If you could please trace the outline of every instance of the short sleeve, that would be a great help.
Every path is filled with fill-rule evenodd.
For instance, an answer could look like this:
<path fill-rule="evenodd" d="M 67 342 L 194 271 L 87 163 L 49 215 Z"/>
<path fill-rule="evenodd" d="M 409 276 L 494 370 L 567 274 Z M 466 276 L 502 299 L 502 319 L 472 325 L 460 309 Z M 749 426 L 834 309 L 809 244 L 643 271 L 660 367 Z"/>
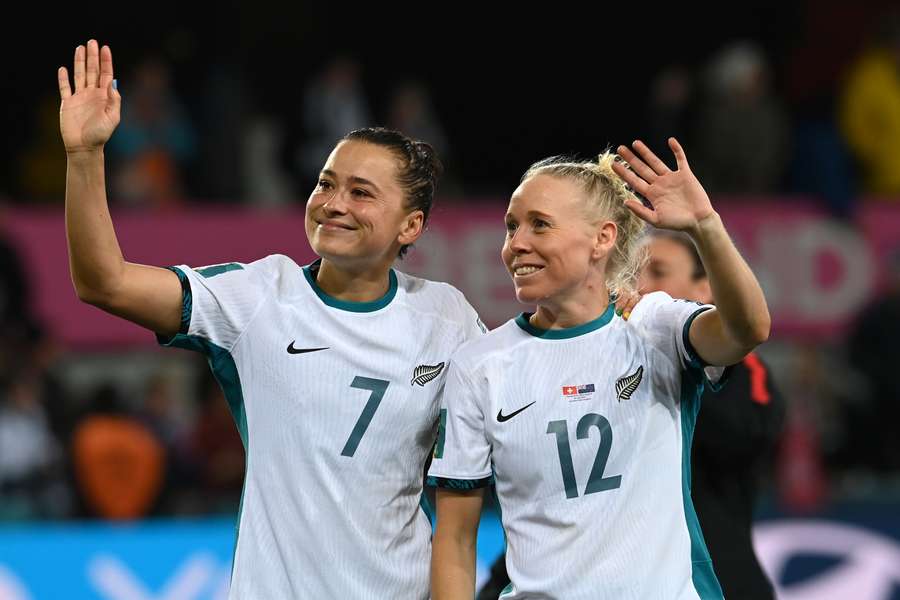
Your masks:
<path fill-rule="evenodd" d="M 440 413 L 438 438 L 428 476 L 428 483 L 442 488 L 464 490 L 484 487 L 492 483 L 491 448 L 485 434 L 483 413 L 478 402 L 478 393 L 464 367 L 457 360 L 451 360 L 443 395 L 443 406 Z"/>
<path fill-rule="evenodd" d="M 169 268 L 179 277 L 182 288 L 182 317 L 180 332 L 172 337 L 156 336 L 160 345 L 197 349 L 196 338 L 230 351 L 247 327 L 266 297 L 268 288 L 260 260 L 250 264 L 230 263 L 198 268 L 181 265 Z"/>
<path fill-rule="evenodd" d="M 705 311 L 714 309 L 713 305 L 673 298 L 663 292 L 654 292 L 643 297 L 632 313 L 630 320 L 650 343 L 666 356 L 681 370 L 702 371 L 712 386 L 717 386 L 722 382 L 726 369 L 709 366 L 697 353 L 690 342 L 689 331 L 696 317 Z"/>
<path fill-rule="evenodd" d="M 464 341 L 468 341 L 479 337 L 487 332 L 487 329 L 476 311 L 460 292 L 459 297 L 461 306 L 463 325 Z"/>

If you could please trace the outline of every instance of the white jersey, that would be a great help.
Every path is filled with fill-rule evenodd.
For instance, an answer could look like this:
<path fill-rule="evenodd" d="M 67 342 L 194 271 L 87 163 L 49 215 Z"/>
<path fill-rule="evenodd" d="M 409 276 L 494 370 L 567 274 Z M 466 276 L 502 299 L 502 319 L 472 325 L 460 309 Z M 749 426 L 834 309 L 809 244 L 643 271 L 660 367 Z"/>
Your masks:
<path fill-rule="evenodd" d="M 449 356 L 463 342 L 481 333 L 479 319 L 461 293 L 450 285 L 423 280 L 391 270 L 389 292 L 379 300 L 363 303 L 344 302 L 327 295 L 315 284 L 316 263 L 302 269 L 286 256 L 273 255 L 249 264 L 232 263 L 197 269 L 183 266 L 173 268 L 183 283 L 184 304 L 181 334 L 160 343 L 205 352 L 231 409 L 246 448 L 246 468 L 229 599 L 428 599 L 432 525 L 421 507 L 424 466 L 435 441 L 440 400 Z"/>
<path fill-rule="evenodd" d="M 433 484 L 452 489 L 474 488 L 495 482 L 507 541 L 507 565 L 511 582 L 501 599 L 704 599 L 722 597 L 690 498 L 690 445 L 704 378 L 702 367 L 686 336 L 694 316 L 710 307 L 671 298 L 663 293 L 652 293 L 640 300 L 628 322 L 615 316 L 612 304 L 600 318 L 573 329 L 543 330 L 532 327 L 524 315 L 461 347 L 451 361 L 441 418 L 442 426 L 428 478 Z"/>

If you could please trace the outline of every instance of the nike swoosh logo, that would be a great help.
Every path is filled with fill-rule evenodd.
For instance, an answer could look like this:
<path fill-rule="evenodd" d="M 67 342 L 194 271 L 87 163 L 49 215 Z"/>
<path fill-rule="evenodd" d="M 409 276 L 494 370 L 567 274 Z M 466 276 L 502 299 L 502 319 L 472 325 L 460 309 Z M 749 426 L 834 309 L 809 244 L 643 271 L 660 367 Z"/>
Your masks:
<path fill-rule="evenodd" d="M 292 341 L 287 348 L 287 352 L 290 354 L 300 354 L 319 351 L 329 349 L 328 347 L 314 348 L 302 349 L 298 349 L 294 347 L 294 341 Z"/>
<path fill-rule="evenodd" d="M 523 411 L 532 405 L 537 402 L 533 400 L 533 402 L 507 415 L 502 415 L 502 408 L 498 413 L 496 418 L 498 422 L 503 422 L 507 421 Z"/>

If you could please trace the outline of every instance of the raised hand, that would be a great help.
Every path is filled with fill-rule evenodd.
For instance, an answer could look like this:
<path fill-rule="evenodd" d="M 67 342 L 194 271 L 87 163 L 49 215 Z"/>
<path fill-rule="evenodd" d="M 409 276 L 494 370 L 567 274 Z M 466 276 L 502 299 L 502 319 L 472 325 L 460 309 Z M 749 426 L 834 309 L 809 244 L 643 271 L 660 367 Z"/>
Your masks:
<path fill-rule="evenodd" d="M 67 153 L 74 153 L 99 149 L 107 142 L 119 122 L 120 117 L 121 97 L 113 85 L 113 66 L 111 50 L 107 45 L 99 48 L 96 40 L 89 40 L 86 47 L 82 45 L 76 47 L 73 68 L 75 90 L 74 95 L 70 86 L 69 75 L 65 67 L 58 68 L 58 82 L 61 99 L 60 114 L 60 130 Z"/>
<path fill-rule="evenodd" d="M 639 217 L 658 228 L 689 231 L 698 227 L 701 221 L 715 213 L 705 190 L 690 169 L 683 149 L 675 138 L 669 138 L 668 142 L 677 162 L 677 169 L 673 172 L 642 141 L 635 141 L 633 147 L 637 154 L 623 144 L 618 147 L 617 152 L 630 168 L 620 162 L 614 163 L 613 169 L 634 190 L 648 200 L 653 208 L 648 208 L 636 199 L 626 200 L 626 206 Z"/>

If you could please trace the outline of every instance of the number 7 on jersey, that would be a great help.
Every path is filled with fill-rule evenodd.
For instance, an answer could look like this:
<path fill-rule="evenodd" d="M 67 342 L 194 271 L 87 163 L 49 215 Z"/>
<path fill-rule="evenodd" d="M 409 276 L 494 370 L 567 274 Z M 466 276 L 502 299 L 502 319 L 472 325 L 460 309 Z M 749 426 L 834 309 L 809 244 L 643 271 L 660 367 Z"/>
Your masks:
<path fill-rule="evenodd" d="M 364 377 L 356 375 L 350 387 L 370 391 L 370 396 L 341 453 L 342 456 L 352 457 L 375 414 L 389 385 L 388 381 Z"/>

